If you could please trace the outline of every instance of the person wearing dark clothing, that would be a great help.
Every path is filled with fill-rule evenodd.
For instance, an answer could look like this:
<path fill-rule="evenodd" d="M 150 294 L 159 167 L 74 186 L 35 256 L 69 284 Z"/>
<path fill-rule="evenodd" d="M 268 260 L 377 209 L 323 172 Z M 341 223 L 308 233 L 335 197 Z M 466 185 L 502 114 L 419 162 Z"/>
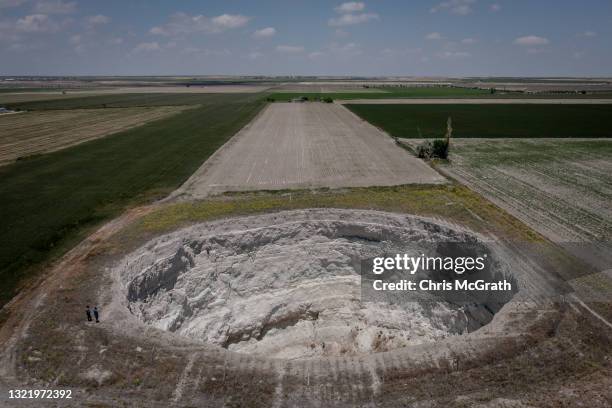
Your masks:
<path fill-rule="evenodd" d="M 96 322 L 97 323 L 99 323 L 99 312 L 97 307 L 98 306 L 94 307 L 93 312 Z"/>
<path fill-rule="evenodd" d="M 86 306 L 86 311 L 87 319 L 88 321 L 92 321 L 92 316 L 91 311 L 89 305 Z"/>

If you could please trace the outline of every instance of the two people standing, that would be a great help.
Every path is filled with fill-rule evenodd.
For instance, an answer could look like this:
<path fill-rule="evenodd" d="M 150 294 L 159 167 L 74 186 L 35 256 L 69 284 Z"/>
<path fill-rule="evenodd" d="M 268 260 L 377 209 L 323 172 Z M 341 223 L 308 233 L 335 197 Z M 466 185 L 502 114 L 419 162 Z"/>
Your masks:
<path fill-rule="evenodd" d="M 99 312 L 97 306 L 94 306 L 93 311 L 91 310 L 89 305 L 87 305 L 86 308 L 86 312 L 87 320 L 91 322 L 92 320 L 92 312 L 95 319 L 96 323 L 99 323 Z"/>

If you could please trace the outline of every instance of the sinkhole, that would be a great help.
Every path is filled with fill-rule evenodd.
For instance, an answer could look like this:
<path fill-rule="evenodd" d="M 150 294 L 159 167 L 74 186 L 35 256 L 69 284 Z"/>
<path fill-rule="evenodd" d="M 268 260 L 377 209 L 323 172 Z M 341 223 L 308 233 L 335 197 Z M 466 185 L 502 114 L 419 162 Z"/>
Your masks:
<path fill-rule="evenodd" d="M 299 359 L 326 356 L 355 355 L 387 351 L 469 333 L 487 324 L 513 294 L 459 301 L 426 296 L 418 299 L 408 299 L 401 293 L 370 297 L 363 292 L 361 276 L 364 260 L 396 253 L 418 254 L 442 251 L 444 246 L 460 243 L 466 254 L 488 253 L 489 261 L 486 270 L 479 272 L 479 277 L 492 280 L 513 279 L 508 266 L 494 248 L 479 236 L 463 228 L 435 220 L 407 215 L 372 211 L 312 209 L 229 219 L 194 225 L 154 239 L 124 259 L 118 268 L 118 275 L 128 310 L 145 324 L 236 352 L 286 359 Z M 428 272 L 434 280 L 446 279 L 438 272 Z"/>

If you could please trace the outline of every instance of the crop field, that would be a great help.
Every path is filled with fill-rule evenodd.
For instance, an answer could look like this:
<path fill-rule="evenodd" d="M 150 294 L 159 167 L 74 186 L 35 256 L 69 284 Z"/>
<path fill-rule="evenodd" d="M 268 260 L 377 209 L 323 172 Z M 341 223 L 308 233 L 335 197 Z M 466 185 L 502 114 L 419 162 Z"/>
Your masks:
<path fill-rule="evenodd" d="M 348 108 L 365 120 L 382 129 L 392 136 L 402 138 L 430 138 L 441 137 L 445 134 L 448 117 L 452 117 L 453 137 L 462 138 L 597 138 L 612 137 L 612 129 L 607 125 L 608 118 L 612 117 L 612 104 L 574 104 L 536 105 L 496 104 L 476 105 L 455 104 L 407 105 L 403 104 L 393 105 L 355 105 L 347 104 Z"/>
<path fill-rule="evenodd" d="M 263 105 L 260 98 L 249 95 L 203 95 L 204 104 L 154 122 L 54 152 L 19 161 L 0 168 L 0 209 L 3 219 L 0 230 L 0 278 L 3 282 L 0 292 L 0 305 L 11 298 L 19 282 L 30 274 L 29 267 L 45 259 L 54 252 L 59 255 L 77 241 L 93 226 L 119 213 L 128 206 L 163 197 L 183 183 L 208 157 L 256 115 Z M 92 98 L 85 100 L 85 105 L 101 105 Z"/>
<path fill-rule="evenodd" d="M 244 98 L 243 94 L 201 93 L 185 93 L 177 94 L 155 93 L 146 93 L 124 94 L 115 94 L 75 97 L 59 99 L 49 99 L 26 102 L 12 103 L 5 104 L 10 108 L 30 111 L 35 110 L 85 109 L 102 108 L 143 107 L 164 106 L 201 105 L 209 104 L 214 105 L 226 102 L 233 103 L 237 98 Z M 258 94 L 251 94 L 248 98 L 255 99 L 259 98 Z"/>
<path fill-rule="evenodd" d="M 400 148 L 388 137 L 341 106 L 333 104 L 313 103 L 302 104 L 276 103 L 268 106 L 263 113 L 199 170 L 185 185 L 182 193 L 191 197 L 203 197 L 210 193 L 226 191 L 282 189 L 293 188 L 365 186 L 382 185 L 396 185 L 412 183 L 438 183 L 445 180 L 424 163 L 408 154 Z"/>
<path fill-rule="evenodd" d="M 72 89 L 27 88 L 0 88 L 0 105 L 44 100 L 80 98 L 84 97 L 93 96 L 127 94 L 207 94 L 211 93 L 215 94 L 220 93 L 252 93 L 261 92 L 269 88 L 267 86 L 249 85 L 209 85 L 207 86 L 133 86 L 111 87 Z"/>
<path fill-rule="evenodd" d="M 26 102 L 49 100 L 64 99 L 80 98 L 88 96 L 93 96 L 97 95 L 93 91 L 88 93 L 84 92 L 74 93 L 68 93 L 64 94 L 59 91 L 48 91 L 35 91 L 37 92 L 26 91 L 6 93 L 0 93 L 0 106 L 15 104 Z"/>
<path fill-rule="evenodd" d="M 512 214 L 532 228 L 555 242 L 562 243 L 572 252 L 588 261 L 605 267 L 610 264 L 610 244 L 612 237 L 612 178 L 612 140 L 608 139 L 454 139 L 451 144 L 450 163 L 439 165 L 444 171 Z M 589 248 L 575 244 L 584 242 L 597 243 Z M 413 146 L 419 143 L 414 140 L 406 140 Z"/>
<path fill-rule="evenodd" d="M 34 154 L 53 151 L 118 132 L 175 114 L 181 111 L 183 107 L 172 107 L 140 108 L 82 109 L 55 111 L 25 112 L 17 114 L 0 116 L 0 165 Z"/>
<path fill-rule="evenodd" d="M 309 91 L 305 88 L 303 92 L 296 91 L 294 92 L 289 91 L 275 92 L 267 96 L 278 101 L 287 101 L 304 96 L 312 100 L 318 98 L 322 98 L 329 97 L 335 99 L 374 99 L 405 98 L 455 98 L 485 96 L 490 94 L 489 90 L 445 87 L 416 87 L 410 88 L 393 87 L 379 88 L 365 88 L 361 90 L 344 91 L 340 89 L 333 92 L 315 92 Z"/>

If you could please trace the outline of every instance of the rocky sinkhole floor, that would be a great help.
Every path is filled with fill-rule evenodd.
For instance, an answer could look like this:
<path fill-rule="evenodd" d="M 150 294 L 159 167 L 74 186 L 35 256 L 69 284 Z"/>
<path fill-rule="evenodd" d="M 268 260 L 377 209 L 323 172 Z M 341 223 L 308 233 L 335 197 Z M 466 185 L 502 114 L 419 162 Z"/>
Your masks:
<path fill-rule="evenodd" d="M 130 311 L 146 324 L 234 351 L 278 358 L 295 359 L 323 356 L 352 355 L 385 351 L 437 340 L 475 330 L 488 323 L 500 306 L 457 304 L 429 299 L 407 302 L 384 301 L 362 297 L 360 273 L 363 259 L 398 253 L 419 254 L 443 242 L 469 242 L 476 250 L 488 248 L 482 238 L 460 227 L 419 217 L 371 211 L 315 209 L 238 218 L 195 225 L 155 239 L 130 255 L 117 269 L 126 304 Z M 510 276 L 502 259 L 495 259 L 490 274 Z"/>

